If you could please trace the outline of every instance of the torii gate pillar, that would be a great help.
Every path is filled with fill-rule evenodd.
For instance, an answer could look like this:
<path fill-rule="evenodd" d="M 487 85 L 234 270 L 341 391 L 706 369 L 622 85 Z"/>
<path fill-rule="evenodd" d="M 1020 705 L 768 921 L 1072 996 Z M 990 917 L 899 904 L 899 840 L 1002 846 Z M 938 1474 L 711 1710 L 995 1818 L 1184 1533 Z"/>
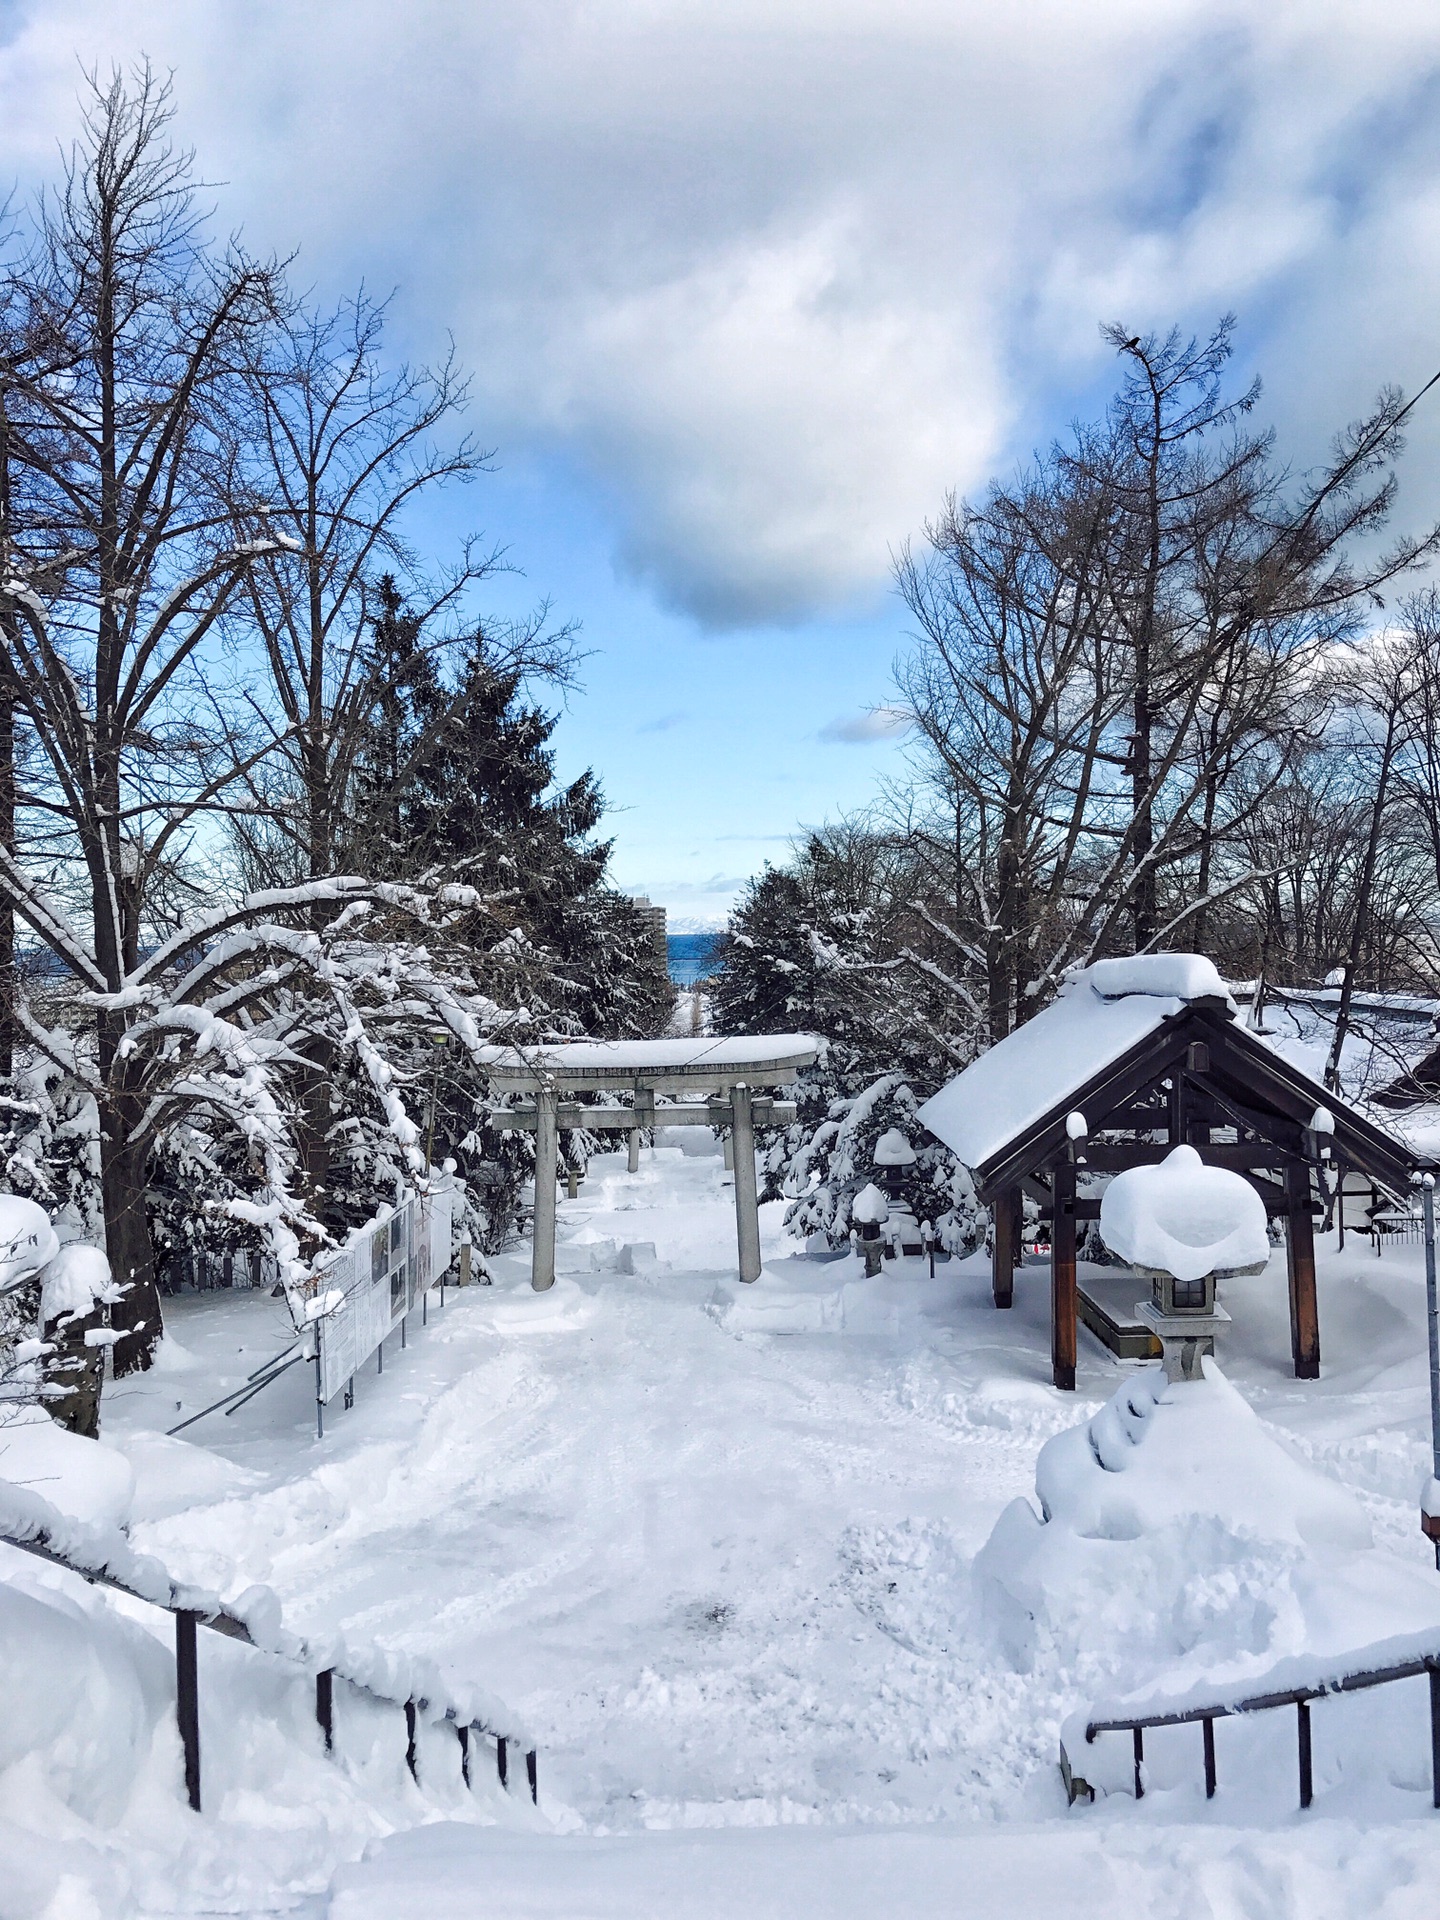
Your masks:
<path fill-rule="evenodd" d="M 761 1271 L 761 1261 L 751 1088 L 744 1084 L 735 1084 L 731 1093 L 734 1187 L 737 1228 L 739 1278 L 745 1283 L 757 1281 Z"/>

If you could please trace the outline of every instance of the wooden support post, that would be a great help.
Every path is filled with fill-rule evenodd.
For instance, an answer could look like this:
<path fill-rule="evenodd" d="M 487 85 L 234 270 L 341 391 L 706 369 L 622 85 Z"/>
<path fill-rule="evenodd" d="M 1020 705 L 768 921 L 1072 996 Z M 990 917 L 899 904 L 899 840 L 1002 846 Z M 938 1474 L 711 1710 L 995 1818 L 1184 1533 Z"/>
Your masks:
<path fill-rule="evenodd" d="M 1053 1215 L 1051 1226 L 1052 1308 L 1052 1358 L 1054 1386 L 1062 1390 L 1075 1391 L 1076 1382 L 1077 1334 L 1076 1221 L 1074 1212 L 1075 1176 L 1074 1166 L 1064 1160 L 1055 1166 L 1053 1182 Z"/>
<path fill-rule="evenodd" d="M 1313 1800 L 1313 1777 L 1310 1711 L 1308 1701 L 1302 1700 L 1297 1703 L 1298 1761 L 1299 1774 L 1300 1806 L 1302 1810 L 1310 1808 Z"/>
<path fill-rule="evenodd" d="M 734 1187 L 740 1280 L 753 1283 L 760 1277 L 761 1265 L 751 1088 L 738 1083 L 732 1090 L 731 1109 L 734 1146 Z"/>
<path fill-rule="evenodd" d="M 533 1749 L 526 1753 L 526 1761 L 527 1777 L 532 1803 L 538 1805 L 538 1776 L 537 1753 Z"/>
<path fill-rule="evenodd" d="M 733 1151 L 733 1135 L 728 1129 L 723 1133 L 722 1148 L 723 1164 L 725 1171 L 729 1172 L 733 1171 L 734 1160 Z"/>
<path fill-rule="evenodd" d="M 1213 1800 L 1216 1792 L 1216 1769 L 1213 1718 L 1206 1717 L 1202 1722 L 1206 1797 Z"/>
<path fill-rule="evenodd" d="M 1298 1379 L 1319 1378 L 1320 1353 L 1310 1175 L 1307 1166 L 1293 1163 L 1285 1169 L 1285 1188 L 1287 1200 L 1287 1263 L 1294 1372 Z"/>
<path fill-rule="evenodd" d="M 555 1279 L 556 1182 L 558 1157 L 557 1101 L 553 1087 L 541 1087 L 536 1092 L 536 1135 L 535 1198 L 532 1252 L 532 1288 L 538 1291 L 549 1290 Z"/>
<path fill-rule="evenodd" d="M 201 1808 L 200 1746 L 198 1707 L 197 1614 L 188 1610 L 175 1613 L 176 1670 L 177 1674 L 177 1723 L 183 1750 L 185 1781 L 189 1806 L 198 1813 Z"/>
<path fill-rule="evenodd" d="M 1018 1210 L 1018 1191 L 1004 1188 L 995 1197 L 992 1209 L 992 1290 L 996 1308 L 1010 1308 L 1013 1304 L 1013 1276 L 1018 1254 L 1015 1233 Z"/>
<path fill-rule="evenodd" d="M 641 1130 L 637 1127 L 629 1129 L 627 1133 L 627 1171 L 633 1174 L 639 1171 L 640 1158 Z"/>
<path fill-rule="evenodd" d="M 1440 1669 L 1432 1666 L 1428 1673 L 1430 1712 L 1432 1770 L 1432 1804 L 1440 1811 Z"/>
<path fill-rule="evenodd" d="M 325 1669 L 316 1674 L 316 1719 L 322 1731 L 327 1754 L 333 1752 L 334 1737 L 333 1714 L 333 1669 Z"/>
<path fill-rule="evenodd" d="M 461 1244 L 459 1250 L 459 1265 L 457 1285 L 463 1287 L 471 1285 L 472 1275 L 472 1244 L 467 1238 Z"/>

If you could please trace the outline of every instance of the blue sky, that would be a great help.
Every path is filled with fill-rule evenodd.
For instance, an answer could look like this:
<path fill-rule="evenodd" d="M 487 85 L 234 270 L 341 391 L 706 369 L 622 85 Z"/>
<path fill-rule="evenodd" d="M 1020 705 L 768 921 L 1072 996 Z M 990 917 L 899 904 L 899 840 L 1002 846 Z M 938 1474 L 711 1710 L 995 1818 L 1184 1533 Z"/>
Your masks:
<path fill-rule="evenodd" d="M 885 701 L 905 619 L 888 586 L 889 555 L 953 489 L 971 490 L 1102 399 L 1110 372 L 1099 323 L 1206 326 L 1234 307 L 1245 368 L 1259 366 L 1283 451 L 1303 467 L 1386 380 L 1414 389 L 1440 364 L 1440 12 L 1433 0 L 943 0 L 243 0 L 0 0 L 0 169 L 27 187 L 46 175 L 74 119 L 78 64 L 149 57 L 174 71 L 182 135 L 197 146 L 222 225 L 288 255 L 323 295 L 393 288 L 396 350 L 434 356 L 451 336 L 474 375 L 473 425 L 498 451 L 496 473 L 434 515 L 436 546 L 473 524 L 506 546 L 525 576 L 495 584 L 492 607 L 548 594 L 559 618 L 580 620 L 590 657 L 558 737 L 565 772 L 593 763 L 615 804 L 616 877 L 688 918 L 709 919 L 800 824 L 861 804 L 904 757 L 895 734 L 864 738 L 859 716 Z M 1422 417 L 1413 435 L 1399 519 L 1412 527 L 1440 508 L 1440 418 Z"/>

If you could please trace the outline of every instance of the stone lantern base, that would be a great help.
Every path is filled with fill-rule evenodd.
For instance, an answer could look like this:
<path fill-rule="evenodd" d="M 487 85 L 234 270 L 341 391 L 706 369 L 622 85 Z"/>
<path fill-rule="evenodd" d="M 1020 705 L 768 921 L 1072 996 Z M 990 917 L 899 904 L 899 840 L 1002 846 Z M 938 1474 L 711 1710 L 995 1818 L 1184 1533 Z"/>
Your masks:
<path fill-rule="evenodd" d="M 1216 1303 L 1209 1312 L 1166 1315 L 1157 1308 L 1151 1299 L 1136 1303 L 1136 1315 L 1161 1341 L 1166 1380 L 1177 1383 L 1203 1379 L 1202 1357 L 1206 1350 L 1213 1352 L 1215 1334 L 1231 1321 L 1228 1313 Z"/>

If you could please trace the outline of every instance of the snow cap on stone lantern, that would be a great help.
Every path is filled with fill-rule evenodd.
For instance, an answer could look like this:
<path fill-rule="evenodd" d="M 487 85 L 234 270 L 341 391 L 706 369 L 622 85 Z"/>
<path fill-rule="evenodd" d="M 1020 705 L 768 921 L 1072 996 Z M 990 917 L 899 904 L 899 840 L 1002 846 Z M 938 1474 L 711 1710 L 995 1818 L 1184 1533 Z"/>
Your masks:
<path fill-rule="evenodd" d="M 874 1164 L 881 1167 L 900 1167 L 912 1165 L 917 1157 L 915 1150 L 903 1132 L 896 1128 L 891 1128 L 881 1135 L 875 1145 L 873 1156 Z"/>
<path fill-rule="evenodd" d="M 1152 1281 L 1152 1298 L 1136 1308 L 1161 1339 L 1167 1375 L 1173 1380 L 1199 1378 L 1201 1349 L 1228 1318 L 1215 1302 L 1216 1275 L 1257 1270 L 1267 1262 L 1270 1250 L 1264 1204 L 1256 1190 L 1236 1172 L 1205 1165 L 1195 1148 L 1180 1144 L 1160 1164 L 1133 1167 L 1114 1177 L 1101 1200 L 1100 1229 L 1107 1246 Z"/>
<path fill-rule="evenodd" d="M 886 1197 L 873 1183 L 868 1183 L 856 1195 L 851 1205 L 851 1219 L 862 1228 L 876 1229 L 888 1221 L 889 1209 Z"/>
<path fill-rule="evenodd" d="M 904 1170 L 913 1165 L 917 1158 L 915 1150 L 905 1135 L 897 1128 L 890 1128 L 878 1138 L 873 1151 L 873 1163 L 880 1171 L 884 1191 L 891 1201 L 900 1201 L 902 1194 L 902 1182 Z"/>
<path fill-rule="evenodd" d="M 59 1251 L 59 1241 L 48 1215 L 36 1202 L 14 1195 L 0 1195 L 0 1293 L 8 1292 L 39 1273 Z"/>

